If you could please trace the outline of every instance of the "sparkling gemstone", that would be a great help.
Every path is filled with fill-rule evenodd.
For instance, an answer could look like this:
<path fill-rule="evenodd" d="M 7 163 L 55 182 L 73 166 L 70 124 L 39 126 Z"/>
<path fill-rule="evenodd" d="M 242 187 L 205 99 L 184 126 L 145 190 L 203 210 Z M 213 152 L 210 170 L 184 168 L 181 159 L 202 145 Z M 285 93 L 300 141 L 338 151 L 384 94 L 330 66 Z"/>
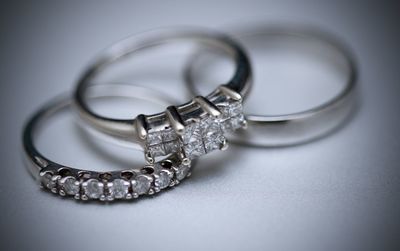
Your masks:
<path fill-rule="evenodd" d="M 229 118 L 230 116 L 229 112 L 230 110 L 229 106 L 225 105 L 218 105 L 218 109 L 220 110 L 222 114 L 221 119 L 224 120 Z"/>
<path fill-rule="evenodd" d="M 186 126 L 185 129 L 184 137 L 183 138 L 184 144 L 201 143 L 201 130 L 200 126 L 198 122 L 194 122 Z"/>
<path fill-rule="evenodd" d="M 204 141 L 204 145 L 206 152 L 210 152 L 214 150 L 220 149 L 220 148 L 222 144 L 225 139 L 219 123 L 214 119 L 210 118 L 203 120 L 201 124 L 203 140 Z"/>
<path fill-rule="evenodd" d="M 228 133 L 233 131 L 232 124 L 230 119 L 225 119 L 227 120 L 221 121 L 221 128 L 224 133 Z"/>
<path fill-rule="evenodd" d="M 56 183 L 52 180 L 53 175 L 49 173 L 45 173 L 41 178 L 41 182 L 44 187 L 48 189 L 51 189 L 56 187 Z"/>
<path fill-rule="evenodd" d="M 168 130 L 163 130 L 162 133 L 162 138 L 163 142 L 165 142 L 174 141 L 178 139 L 178 136 L 175 132 L 175 131 L 171 129 L 166 129 Z"/>
<path fill-rule="evenodd" d="M 224 141 L 225 141 L 225 137 L 222 135 L 216 135 L 212 137 L 208 137 L 204 139 L 204 145 L 207 153 L 216 150 L 221 149 L 221 147 Z"/>
<path fill-rule="evenodd" d="M 162 171 L 156 176 L 155 181 L 155 186 L 160 187 L 158 188 L 163 189 L 169 186 L 171 179 L 168 173 L 164 171 Z"/>
<path fill-rule="evenodd" d="M 147 177 L 143 176 L 138 176 L 134 179 L 136 180 L 132 180 L 132 188 L 133 192 L 139 194 L 139 195 L 144 194 L 148 192 L 151 186 L 151 182 Z"/>
<path fill-rule="evenodd" d="M 185 154 L 191 159 L 201 156 L 205 154 L 205 150 L 204 147 L 201 133 L 201 129 L 199 123 L 192 123 L 185 128 L 185 133 L 183 138 Z"/>
<path fill-rule="evenodd" d="M 226 106 L 219 106 L 219 109 L 222 111 L 223 115 L 220 119 L 220 123 L 222 131 L 225 132 L 231 132 L 243 127 L 245 119 L 244 115 L 243 114 L 243 110 L 242 103 L 238 101 L 233 101 L 235 102 L 231 102 Z"/>
<path fill-rule="evenodd" d="M 184 146 L 184 150 L 186 155 L 189 159 L 194 159 L 203 155 L 206 153 L 202 142 L 195 142 L 188 144 Z"/>
<path fill-rule="evenodd" d="M 164 147 L 165 151 L 166 154 L 178 152 L 179 148 L 180 150 L 180 146 L 179 142 L 175 141 L 171 141 L 171 142 L 164 143 Z"/>
<path fill-rule="evenodd" d="M 238 115 L 234 117 L 232 117 L 229 121 L 231 129 L 235 130 L 243 127 L 243 126 L 245 119 L 244 115 L 243 114 L 239 114 L 241 115 Z"/>
<path fill-rule="evenodd" d="M 155 157 L 162 156 L 166 155 L 166 154 L 163 144 L 160 144 L 156 145 L 150 146 L 149 145 L 148 150 L 154 158 Z"/>
<path fill-rule="evenodd" d="M 70 195 L 74 195 L 78 193 L 79 193 L 79 182 L 73 177 L 67 177 L 63 180 L 62 187 L 63 189 L 66 194 Z"/>
<path fill-rule="evenodd" d="M 109 191 L 111 196 L 118 199 L 125 198 L 128 193 L 129 186 L 129 182 L 126 181 L 122 179 L 115 179 L 111 184 L 110 182 Z"/>
<path fill-rule="evenodd" d="M 147 144 L 150 146 L 160 144 L 162 143 L 162 136 L 161 132 L 150 132 L 152 133 L 148 133 L 147 138 Z"/>
<path fill-rule="evenodd" d="M 85 194 L 90 198 L 94 199 L 98 199 L 103 193 L 103 184 L 98 181 L 99 180 L 93 179 L 91 179 L 86 182 L 86 186 L 84 188 Z"/>
<path fill-rule="evenodd" d="M 177 169 L 175 175 L 176 173 L 176 178 L 179 180 L 183 180 L 188 174 L 190 170 L 190 167 L 186 165 L 180 165 Z"/>
<path fill-rule="evenodd" d="M 237 102 L 234 102 L 230 103 L 229 108 L 229 116 L 232 117 L 237 116 L 243 114 L 243 108 L 241 102 L 235 101 Z"/>

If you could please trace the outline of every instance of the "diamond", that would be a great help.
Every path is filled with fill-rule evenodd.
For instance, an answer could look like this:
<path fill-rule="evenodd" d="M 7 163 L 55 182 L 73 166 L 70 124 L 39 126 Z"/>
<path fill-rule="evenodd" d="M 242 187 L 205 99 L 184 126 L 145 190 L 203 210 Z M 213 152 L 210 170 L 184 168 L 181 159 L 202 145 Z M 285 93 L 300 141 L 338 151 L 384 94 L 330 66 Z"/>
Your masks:
<path fill-rule="evenodd" d="M 89 198 L 96 199 L 100 198 L 100 197 L 103 193 L 103 184 L 98 181 L 99 180 L 93 179 L 91 179 L 85 182 L 85 184 L 84 189 L 85 193 Z"/>
<path fill-rule="evenodd" d="M 115 179 L 113 182 L 108 184 L 109 188 L 110 195 L 113 197 L 118 199 L 125 198 L 128 193 L 129 186 L 129 182 L 126 181 L 122 179 Z"/>
<path fill-rule="evenodd" d="M 170 129 L 168 129 L 163 131 L 162 132 L 162 138 L 163 142 L 165 142 L 174 141 L 178 139 L 178 135 L 176 134 L 174 130 Z"/>
<path fill-rule="evenodd" d="M 166 155 L 164 148 L 165 147 L 161 144 L 159 144 L 157 145 L 150 146 L 149 145 L 148 150 L 154 158 L 155 157 L 162 156 Z"/>
<path fill-rule="evenodd" d="M 220 124 L 223 131 L 224 132 L 231 132 L 243 127 L 244 126 L 245 118 L 243 114 L 243 108 L 242 103 L 238 101 L 233 101 L 235 102 L 229 102 L 228 105 L 222 105 L 218 106 L 221 111 L 222 111 L 223 115 L 220 119 Z"/>
<path fill-rule="evenodd" d="M 234 130 L 238 129 L 243 127 L 245 120 L 245 118 L 243 114 L 239 114 L 241 115 L 238 115 L 234 117 L 232 117 L 229 121 L 230 127 Z"/>
<path fill-rule="evenodd" d="M 197 122 L 190 124 L 185 128 L 185 133 L 183 139 L 185 154 L 191 159 L 201 156 L 205 154 L 205 151 L 202 138 L 200 124 Z"/>
<path fill-rule="evenodd" d="M 51 173 L 45 173 L 41 175 L 41 182 L 44 187 L 48 189 L 51 189 L 56 187 L 56 184 Z"/>
<path fill-rule="evenodd" d="M 185 131 L 183 139 L 183 143 L 185 144 L 200 143 L 201 143 L 201 130 L 200 126 L 198 122 L 195 122 L 190 124 L 185 127 Z"/>
<path fill-rule="evenodd" d="M 227 119 L 230 117 L 229 112 L 230 109 L 228 105 L 219 105 L 217 106 L 218 108 L 221 112 L 222 113 L 221 118 L 222 120 Z"/>
<path fill-rule="evenodd" d="M 175 153 L 179 151 L 180 147 L 180 146 L 179 142 L 175 141 L 175 143 L 173 140 L 172 142 L 168 142 L 164 144 L 165 153 L 167 154 L 171 153 Z"/>
<path fill-rule="evenodd" d="M 62 182 L 62 185 L 61 185 L 65 193 L 69 195 L 73 195 L 78 194 L 80 189 L 79 188 L 79 183 L 74 177 L 68 176 L 69 177 L 65 177 Z"/>
<path fill-rule="evenodd" d="M 202 142 L 201 141 L 199 142 L 194 142 L 190 144 L 185 145 L 184 148 L 186 156 L 190 159 L 193 159 L 201 156 L 205 154 L 205 149 Z"/>
<path fill-rule="evenodd" d="M 148 192 L 151 186 L 151 182 L 149 178 L 145 176 L 141 175 L 137 176 L 134 181 L 133 179 L 132 181 L 132 188 L 133 192 L 139 194 L 139 195 L 144 194 Z"/>
<path fill-rule="evenodd" d="M 161 132 L 157 132 L 159 131 L 156 132 L 148 133 L 147 138 L 147 143 L 149 146 L 158 145 L 156 144 L 161 144 L 162 142 L 162 136 Z"/>
<path fill-rule="evenodd" d="M 146 145 L 147 146 L 147 150 L 153 157 L 164 156 L 178 151 L 180 147 L 178 139 L 178 135 L 175 132 L 175 131 L 169 128 L 170 129 L 166 129 L 159 131 L 153 132 L 148 134 Z"/>
<path fill-rule="evenodd" d="M 230 102 L 229 109 L 229 116 L 232 117 L 243 114 L 243 108 L 241 102 L 232 102 L 231 104 Z"/>
<path fill-rule="evenodd" d="M 213 137 L 208 137 L 204 139 L 204 145 L 207 153 L 208 153 L 215 150 L 221 149 L 221 147 L 224 141 L 225 141 L 225 137 L 221 135 L 217 135 Z"/>
<path fill-rule="evenodd" d="M 159 189 L 163 189 L 169 186 L 171 179 L 169 173 L 165 171 L 162 171 L 156 176 L 155 181 L 155 186 L 161 188 Z"/>
<path fill-rule="evenodd" d="M 225 138 L 222 131 L 219 123 L 214 119 L 209 118 L 202 121 L 201 125 L 203 137 L 204 145 L 206 152 L 210 152 L 214 150 L 220 149 L 223 142 L 224 142 Z"/>
<path fill-rule="evenodd" d="M 180 165 L 177 169 L 175 173 L 177 179 L 179 180 L 183 180 L 188 174 L 190 170 L 190 166 L 184 165 Z"/>

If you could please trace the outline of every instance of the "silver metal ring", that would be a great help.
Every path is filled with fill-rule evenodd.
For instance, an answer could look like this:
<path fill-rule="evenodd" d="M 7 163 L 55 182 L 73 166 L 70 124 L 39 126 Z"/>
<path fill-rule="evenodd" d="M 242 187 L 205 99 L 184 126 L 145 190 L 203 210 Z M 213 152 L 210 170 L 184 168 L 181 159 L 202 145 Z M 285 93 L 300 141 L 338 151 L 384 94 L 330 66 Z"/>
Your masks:
<path fill-rule="evenodd" d="M 77 86 L 74 97 L 78 111 L 82 119 L 94 128 L 109 135 L 136 143 L 142 146 L 145 151 L 145 157 L 149 164 L 153 163 L 156 157 L 165 156 L 174 153 L 180 152 L 186 156 L 186 162 L 217 149 L 226 149 L 227 143 L 224 135 L 234 130 L 245 127 L 246 123 L 242 113 L 242 100 L 247 94 L 251 84 L 251 72 L 249 60 L 241 47 L 237 43 L 221 33 L 195 29 L 161 29 L 131 37 L 114 44 L 97 58 L 84 73 Z M 228 83 L 222 85 L 205 97 L 197 96 L 190 101 L 178 106 L 170 106 L 163 112 L 151 115 L 140 114 L 134 119 L 117 119 L 105 117 L 94 112 L 87 104 L 87 90 L 98 73 L 103 71 L 112 64 L 140 51 L 168 43 L 182 41 L 195 42 L 201 45 L 214 47 L 229 54 L 233 60 L 236 67 L 234 75 Z"/>
<path fill-rule="evenodd" d="M 164 159 L 150 165 L 145 165 L 141 168 L 118 171 L 105 172 L 101 172 L 78 169 L 60 164 L 45 157 L 35 146 L 35 139 L 40 126 L 53 115 L 71 107 L 72 103 L 71 95 L 62 95 L 47 103 L 34 114 L 29 120 L 24 128 L 23 137 L 23 142 L 24 148 L 28 161 L 28 168 L 33 177 L 35 177 L 45 189 L 62 196 L 72 197 L 76 199 L 108 201 L 116 200 L 128 200 L 136 198 L 143 195 L 151 195 L 167 188 L 176 185 L 191 174 L 191 162 L 185 162 L 179 153 L 173 154 Z M 117 93 L 111 94 L 109 86 L 96 85 L 95 88 L 97 92 L 89 99 L 95 99 L 113 96 L 121 96 L 121 93 Z M 131 92 L 139 96 L 142 92 L 142 87 L 124 86 L 129 89 L 136 88 L 141 88 Z M 133 98 L 132 94 L 128 97 Z"/>
<path fill-rule="evenodd" d="M 309 142 L 327 135 L 331 132 L 340 127 L 353 113 L 356 107 L 356 102 L 355 93 L 357 77 L 357 67 L 352 53 L 342 41 L 331 35 L 317 29 L 306 27 L 278 25 L 276 26 L 263 26 L 257 27 L 257 25 L 241 29 L 230 34 L 246 47 L 246 42 L 256 40 L 267 41 L 273 39 L 283 42 L 290 40 L 302 40 L 309 45 L 310 50 L 319 45 L 329 47 L 334 52 L 329 56 L 329 60 L 340 60 L 346 69 L 346 78 L 343 89 L 335 96 L 324 103 L 310 109 L 304 111 L 287 114 L 277 115 L 256 115 L 247 112 L 245 115 L 249 130 L 237 132 L 229 138 L 231 142 L 250 146 L 273 147 L 288 146 L 305 143 Z M 193 71 L 197 71 L 198 76 L 202 76 L 201 67 L 194 67 L 194 64 L 201 52 L 194 56 L 185 73 L 185 79 L 191 93 L 195 94 L 199 93 L 199 84 Z M 213 70 L 219 70 L 214 67 Z M 254 83 L 259 85 L 263 83 Z"/>

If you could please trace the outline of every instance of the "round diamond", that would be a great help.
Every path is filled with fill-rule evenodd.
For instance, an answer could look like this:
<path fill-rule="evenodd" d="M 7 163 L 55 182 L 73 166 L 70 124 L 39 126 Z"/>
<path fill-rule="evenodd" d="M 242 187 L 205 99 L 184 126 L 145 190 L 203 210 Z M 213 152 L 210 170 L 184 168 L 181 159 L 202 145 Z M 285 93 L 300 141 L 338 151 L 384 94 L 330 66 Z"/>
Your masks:
<path fill-rule="evenodd" d="M 190 167 L 186 165 L 180 165 L 176 171 L 176 178 L 179 180 L 183 180 L 188 174 L 190 170 Z"/>
<path fill-rule="evenodd" d="M 110 184 L 109 189 L 111 196 L 118 199 L 125 198 L 128 193 L 129 185 L 130 184 L 126 181 L 122 179 L 116 179 L 111 183 Z"/>
<path fill-rule="evenodd" d="M 158 188 L 163 189 L 169 186 L 171 179 L 168 173 L 164 171 L 161 171 L 157 176 L 155 180 L 155 186 L 160 187 Z"/>
<path fill-rule="evenodd" d="M 86 182 L 86 186 L 84 187 L 85 193 L 88 197 L 94 199 L 98 199 L 103 193 L 103 184 L 98 181 L 98 180 L 95 179 L 91 179 Z"/>
<path fill-rule="evenodd" d="M 53 177 L 51 173 L 43 173 L 45 174 L 41 174 L 41 179 L 40 179 L 43 186 L 44 187 L 48 189 L 52 189 L 52 188 L 56 187 L 56 183 L 53 181 L 52 177 Z"/>
<path fill-rule="evenodd" d="M 70 195 L 74 195 L 78 193 L 79 193 L 79 182 L 73 177 L 66 177 L 63 182 L 62 185 L 62 187 L 66 194 Z"/>
<path fill-rule="evenodd" d="M 150 180 L 145 176 L 138 176 L 134 179 L 136 180 L 132 180 L 132 188 L 133 192 L 139 194 L 139 195 L 147 193 L 149 191 L 151 184 Z"/>

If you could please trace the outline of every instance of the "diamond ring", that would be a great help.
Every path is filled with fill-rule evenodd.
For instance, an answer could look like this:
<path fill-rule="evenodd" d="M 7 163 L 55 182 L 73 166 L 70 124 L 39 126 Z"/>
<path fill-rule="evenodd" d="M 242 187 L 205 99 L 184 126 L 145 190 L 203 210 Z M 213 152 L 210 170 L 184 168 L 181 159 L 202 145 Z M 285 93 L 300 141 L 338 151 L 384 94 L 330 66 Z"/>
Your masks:
<path fill-rule="evenodd" d="M 178 153 L 184 156 L 183 160 L 187 165 L 193 159 L 218 149 L 227 149 L 226 134 L 246 126 L 246 121 L 243 115 L 242 106 L 243 99 L 248 93 L 251 83 L 251 72 L 249 60 L 241 47 L 237 43 L 221 33 L 194 29 L 176 29 L 172 30 L 164 29 L 150 32 L 128 38 L 113 45 L 95 60 L 86 70 L 78 83 L 75 94 L 75 101 L 80 117 L 95 129 L 111 136 L 119 138 L 127 139 L 143 147 L 145 154 L 145 158 L 148 164 L 153 164 L 158 157 Z M 181 105 L 167 107 L 165 111 L 157 114 L 149 115 L 138 114 L 135 119 L 116 119 L 102 116 L 96 113 L 88 106 L 87 101 L 88 88 L 97 75 L 110 65 L 125 58 L 130 55 L 146 49 L 172 42 L 194 42 L 198 44 L 216 48 L 229 54 L 235 64 L 235 73 L 228 83 L 221 85 L 207 96 L 197 96 L 188 102 Z"/>
<path fill-rule="evenodd" d="M 150 165 L 145 165 L 139 169 L 132 169 L 119 171 L 103 172 L 99 172 L 79 169 L 63 165 L 47 158 L 37 150 L 35 143 L 35 137 L 40 129 L 39 126 L 43 124 L 52 116 L 66 109 L 71 107 L 72 101 L 70 95 L 58 97 L 46 104 L 33 115 L 24 128 L 23 137 L 24 149 L 29 162 L 28 166 L 31 173 L 40 183 L 42 187 L 49 191 L 60 195 L 82 200 L 98 200 L 102 201 L 127 200 L 138 198 L 139 196 L 150 195 L 157 193 L 167 188 L 175 186 L 191 174 L 191 162 L 182 161 L 184 158 L 178 153 L 172 154 L 165 158 Z M 109 87 L 106 92 L 96 94 L 95 98 L 110 97 Z M 102 85 L 95 85 L 96 89 L 101 90 Z M 135 86 L 128 86 L 131 90 Z M 137 89 L 132 93 L 138 93 Z M 128 97 L 132 98 L 132 94 Z"/>

